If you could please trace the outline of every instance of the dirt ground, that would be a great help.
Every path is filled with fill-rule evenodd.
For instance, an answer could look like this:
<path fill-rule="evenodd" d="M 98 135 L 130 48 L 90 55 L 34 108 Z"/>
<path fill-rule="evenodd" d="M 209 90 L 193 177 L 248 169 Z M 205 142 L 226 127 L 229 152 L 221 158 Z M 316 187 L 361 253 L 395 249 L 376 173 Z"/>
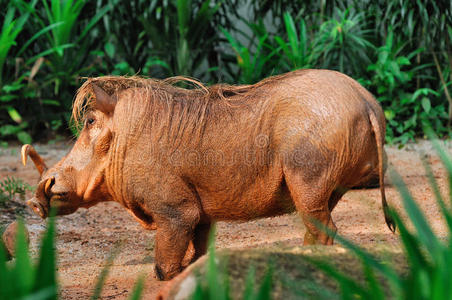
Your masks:
<path fill-rule="evenodd" d="M 142 229 L 132 216 L 115 203 L 102 203 L 88 210 L 82 209 L 71 215 L 57 218 L 57 228 L 58 274 L 62 299 L 88 299 L 92 293 L 96 280 L 110 253 L 117 243 L 121 244 L 120 252 L 116 258 L 107 279 L 102 295 L 102 299 L 126 299 L 131 291 L 136 280 L 141 275 L 145 275 L 146 281 L 143 299 L 153 299 L 164 283 L 157 281 L 153 274 L 154 260 L 154 232 Z M 434 175 L 437 180 L 444 195 L 446 194 L 447 175 L 429 141 L 420 141 L 416 144 L 410 144 L 401 149 L 392 145 L 386 147 L 390 163 L 402 176 L 416 200 L 428 217 L 434 230 L 441 236 L 445 237 L 446 233 L 445 227 L 426 177 L 420 157 L 424 157 L 431 163 Z M 385 224 L 381 207 L 380 193 L 378 189 L 349 191 L 341 200 L 333 213 L 333 218 L 340 234 L 361 245 L 398 244 L 398 237 L 390 232 Z M 273 245 L 291 246 L 302 244 L 305 229 L 299 217 L 295 214 L 241 223 L 230 223 L 220 222 L 217 227 L 216 247 L 233 249 L 256 248 L 264 248 Z M 16 146 L 0 150 L 0 181 L 9 175 L 23 180 L 34 186 L 38 179 L 38 174 L 31 162 L 25 167 L 20 164 L 20 147 Z M 32 254 L 36 256 L 41 233 L 45 230 L 45 222 L 26 209 L 26 222 L 30 233 Z M 71 143 L 51 145 L 37 145 L 36 148 L 50 166 L 58 161 L 69 149 Z M 403 206 L 397 191 L 387 178 L 386 194 L 390 205 L 403 212 Z M 0 210 L 0 223 L 12 221 L 13 211 Z M 452 154 L 452 143 L 441 142 L 448 152 Z"/>

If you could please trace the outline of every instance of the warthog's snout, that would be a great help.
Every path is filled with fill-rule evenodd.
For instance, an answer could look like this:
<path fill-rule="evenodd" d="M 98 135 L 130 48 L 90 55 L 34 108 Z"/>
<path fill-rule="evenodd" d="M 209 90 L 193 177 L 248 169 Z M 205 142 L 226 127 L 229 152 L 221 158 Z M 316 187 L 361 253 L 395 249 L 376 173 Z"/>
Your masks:
<path fill-rule="evenodd" d="M 26 203 L 34 212 L 42 218 L 44 219 L 47 217 L 48 213 L 48 208 L 41 204 L 36 198 L 29 199 Z"/>
<path fill-rule="evenodd" d="M 42 158 L 31 145 L 24 145 L 22 148 L 21 155 L 23 164 L 25 165 L 29 156 L 32 159 L 41 177 L 41 180 L 38 185 L 35 194 L 33 198 L 26 202 L 29 207 L 38 215 L 43 219 L 48 217 L 51 207 L 56 209 L 56 215 L 63 215 L 72 213 L 80 207 L 80 202 L 75 194 L 74 172 L 74 168 L 61 168 L 61 166 L 56 168 L 48 169 Z"/>
<path fill-rule="evenodd" d="M 55 182 L 55 176 L 50 177 L 43 180 L 39 183 L 34 197 L 30 200 L 25 203 L 30 207 L 31 209 L 43 219 L 47 217 L 49 212 L 49 201 L 51 198 L 51 189 Z"/>

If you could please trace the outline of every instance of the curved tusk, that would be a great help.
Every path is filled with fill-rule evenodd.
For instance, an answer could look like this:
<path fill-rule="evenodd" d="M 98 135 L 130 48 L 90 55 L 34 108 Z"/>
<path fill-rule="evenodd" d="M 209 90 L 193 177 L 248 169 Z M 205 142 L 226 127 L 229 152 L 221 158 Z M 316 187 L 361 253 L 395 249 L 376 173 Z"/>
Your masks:
<path fill-rule="evenodd" d="M 28 155 L 29 150 L 32 146 L 28 144 L 26 144 L 22 146 L 21 151 L 21 159 L 24 166 L 26 166 Z"/>
<path fill-rule="evenodd" d="M 55 177 L 53 176 L 52 176 L 48 178 L 45 184 L 45 186 L 44 191 L 48 198 L 49 196 L 50 198 L 50 190 L 53 185 L 54 185 L 55 181 Z"/>
<path fill-rule="evenodd" d="M 22 146 L 21 152 L 21 156 L 22 162 L 24 166 L 26 165 L 28 156 L 30 156 L 30 157 L 34 163 L 37 169 L 41 176 L 43 172 L 47 170 L 47 167 L 41 156 L 37 153 L 33 146 L 27 144 Z"/>

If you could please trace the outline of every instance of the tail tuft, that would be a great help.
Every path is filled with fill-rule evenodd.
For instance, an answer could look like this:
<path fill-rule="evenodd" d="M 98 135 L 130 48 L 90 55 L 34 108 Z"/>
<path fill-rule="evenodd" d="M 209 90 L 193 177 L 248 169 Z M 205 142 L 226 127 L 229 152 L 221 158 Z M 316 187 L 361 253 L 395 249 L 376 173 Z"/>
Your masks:
<path fill-rule="evenodd" d="M 386 207 L 386 210 L 384 207 L 384 213 L 385 221 L 389 229 L 392 233 L 395 233 L 396 229 L 396 224 L 394 220 L 390 214 L 388 210 L 388 207 Z"/>

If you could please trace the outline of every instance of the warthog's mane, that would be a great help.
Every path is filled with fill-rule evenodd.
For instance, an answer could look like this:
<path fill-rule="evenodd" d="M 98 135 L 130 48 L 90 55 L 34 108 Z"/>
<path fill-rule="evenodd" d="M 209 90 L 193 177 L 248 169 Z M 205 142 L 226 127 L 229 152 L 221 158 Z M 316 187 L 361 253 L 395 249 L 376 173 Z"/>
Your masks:
<path fill-rule="evenodd" d="M 110 95 L 114 95 L 131 88 L 143 89 L 142 96 L 143 108 L 151 102 L 163 102 L 169 109 L 165 112 L 170 130 L 167 134 L 175 139 L 190 127 L 192 133 L 197 130 L 201 136 L 209 119 L 221 117 L 218 113 L 224 112 L 229 113 L 231 108 L 251 104 L 256 96 L 255 89 L 288 74 L 284 74 L 268 78 L 254 85 L 240 85 L 236 86 L 225 84 L 217 84 L 207 87 L 197 80 L 187 77 L 178 76 L 160 80 L 134 76 L 129 77 L 121 76 L 107 76 L 88 78 L 78 90 L 73 105 L 72 116 L 74 123 L 78 128 L 82 127 L 86 113 L 94 108 L 95 98 L 93 90 L 93 84 L 97 85 Z M 150 123 L 155 116 L 151 115 L 147 119 Z M 188 86 L 192 88 L 183 88 L 179 85 Z M 179 107 L 176 111 L 173 107 Z M 218 114 L 212 114 L 214 110 Z"/>
<path fill-rule="evenodd" d="M 257 87 L 259 85 L 246 85 L 234 86 L 226 84 L 218 84 L 208 87 L 196 80 L 188 77 L 178 76 L 168 78 L 163 80 L 147 78 L 136 76 L 103 76 L 101 77 L 88 78 L 78 90 L 73 104 L 72 117 L 76 124 L 80 126 L 83 121 L 85 113 L 93 108 L 95 97 L 93 90 L 93 84 L 102 88 L 107 94 L 112 95 L 131 88 L 143 88 L 147 95 L 153 95 L 157 91 L 165 91 L 169 94 L 177 94 L 179 102 L 181 96 L 186 98 L 185 104 L 190 105 L 193 111 L 200 109 L 206 109 L 209 102 L 220 99 L 224 104 L 231 105 L 231 96 L 237 95 L 241 95 L 245 96 L 253 87 Z M 175 97 L 164 97 L 161 101 L 169 102 L 175 101 Z M 176 85 L 181 83 L 193 87 L 191 88 L 183 88 Z"/>
<path fill-rule="evenodd" d="M 167 137 L 173 141 L 179 143 L 183 137 L 193 140 L 198 140 L 203 136 L 206 126 L 210 121 L 215 122 L 232 116 L 235 109 L 243 108 L 252 110 L 260 116 L 266 111 L 264 102 L 268 101 L 272 98 L 266 96 L 271 86 L 281 84 L 281 78 L 297 76 L 305 69 L 294 72 L 273 76 L 252 85 L 242 85 L 216 84 L 208 87 L 196 80 L 188 77 L 177 76 L 161 80 L 134 76 L 129 77 L 121 76 L 107 76 L 88 78 L 79 89 L 74 100 L 72 113 L 73 121 L 78 128 L 82 127 L 86 113 L 94 108 L 95 98 L 93 90 L 93 84 L 97 85 L 110 95 L 121 95 L 121 92 L 132 89 L 138 90 L 139 103 L 143 103 L 143 106 L 135 107 L 141 116 L 137 119 L 138 125 L 127 125 L 128 130 L 138 132 L 147 128 L 153 128 L 153 132 Z M 155 107 L 159 107 L 160 111 L 155 111 Z M 261 116 L 255 119 L 260 120 Z M 256 126 L 256 130 L 260 129 Z"/>

